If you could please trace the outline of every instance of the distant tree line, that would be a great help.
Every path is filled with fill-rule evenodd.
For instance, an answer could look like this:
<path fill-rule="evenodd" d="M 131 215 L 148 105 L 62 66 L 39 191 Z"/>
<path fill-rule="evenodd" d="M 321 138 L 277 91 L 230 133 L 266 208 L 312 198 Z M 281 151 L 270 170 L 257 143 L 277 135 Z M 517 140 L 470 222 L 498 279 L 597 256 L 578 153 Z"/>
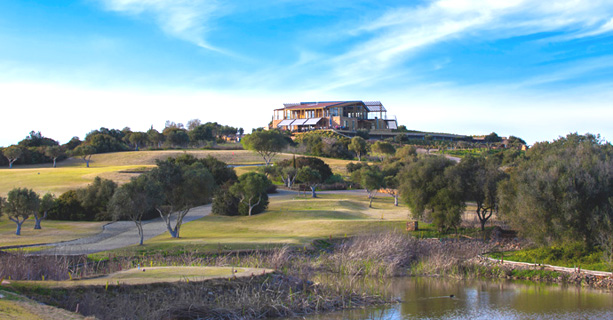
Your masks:
<path fill-rule="evenodd" d="M 93 130 L 86 135 L 83 142 L 76 136 L 61 146 L 58 141 L 45 137 L 39 132 L 32 131 L 26 138 L 16 144 L 0 149 L 0 153 L 5 156 L 0 158 L 0 166 L 11 166 L 15 164 L 32 164 L 53 163 L 54 168 L 57 161 L 70 157 L 76 157 L 82 159 L 88 167 L 92 154 L 147 149 L 204 148 L 216 145 L 243 133 L 243 129 L 211 122 L 202 124 L 197 118 L 189 121 L 187 127 L 180 123 L 167 121 L 164 130 L 160 132 L 152 128 L 145 132 L 133 131 L 127 127 L 121 130 L 104 128 Z"/>

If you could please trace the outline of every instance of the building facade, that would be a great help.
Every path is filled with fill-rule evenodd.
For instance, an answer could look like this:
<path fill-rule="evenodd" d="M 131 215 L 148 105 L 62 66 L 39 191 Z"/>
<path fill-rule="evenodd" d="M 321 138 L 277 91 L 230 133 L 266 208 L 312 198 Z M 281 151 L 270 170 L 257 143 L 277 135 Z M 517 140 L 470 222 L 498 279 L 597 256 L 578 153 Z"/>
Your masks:
<path fill-rule="evenodd" d="M 272 124 L 272 128 L 297 132 L 321 129 L 331 129 L 343 131 L 355 131 L 362 129 L 380 131 L 390 131 L 397 128 L 397 119 L 388 119 L 386 108 L 378 101 L 325 101 L 323 102 L 312 102 L 286 103 L 283 108 L 275 109 L 273 115 Z"/>

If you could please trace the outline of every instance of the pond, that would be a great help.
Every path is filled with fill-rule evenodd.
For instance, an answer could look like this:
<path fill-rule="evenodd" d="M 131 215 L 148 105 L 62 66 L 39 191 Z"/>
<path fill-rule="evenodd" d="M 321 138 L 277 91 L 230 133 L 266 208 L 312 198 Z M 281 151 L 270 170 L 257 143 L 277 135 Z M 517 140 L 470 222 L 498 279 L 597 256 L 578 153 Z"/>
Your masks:
<path fill-rule="evenodd" d="M 335 319 L 382 319 L 389 320 L 412 319 L 613 319 L 613 293 L 574 286 L 552 285 L 519 281 L 464 281 L 441 278 L 416 277 L 386 279 L 385 291 L 400 299 L 403 302 L 387 306 L 322 314 L 304 318 L 312 320 Z"/>

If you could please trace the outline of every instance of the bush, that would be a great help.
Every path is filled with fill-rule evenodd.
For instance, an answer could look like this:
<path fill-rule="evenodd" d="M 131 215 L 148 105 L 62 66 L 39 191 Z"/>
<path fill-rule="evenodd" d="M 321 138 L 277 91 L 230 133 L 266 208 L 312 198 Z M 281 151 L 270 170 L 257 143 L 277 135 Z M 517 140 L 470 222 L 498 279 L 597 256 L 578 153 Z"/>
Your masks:
<path fill-rule="evenodd" d="M 239 208 L 238 208 L 240 200 L 229 192 L 228 188 L 221 188 L 216 194 L 213 199 L 212 208 L 212 214 L 231 216 L 235 216 L 239 215 Z"/>
<path fill-rule="evenodd" d="M 254 207 L 253 207 L 252 211 L 252 215 L 258 214 L 263 212 L 267 209 L 269 202 L 269 198 L 268 196 L 265 192 L 262 196 L 260 203 Z M 240 202 L 238 206 L 238 211 L 240 215 L 244 215 L 244 216 L 248 215 L 249 211 L 249 209 L 248 205 L 243 202 Z"/>
<path fill-rule="evenodd" d="M 55 220 L 68 220 L 73 221 L 88 220 L 86 214 L 85 215 L 86 210 L 82 206 L 77 194 L 76 190 L 69 190 L 58 197 L 55 202 L 52 208 L 48 213 L 48 219 Z M 92 216 L 89 220 L 93 220 Z"/>

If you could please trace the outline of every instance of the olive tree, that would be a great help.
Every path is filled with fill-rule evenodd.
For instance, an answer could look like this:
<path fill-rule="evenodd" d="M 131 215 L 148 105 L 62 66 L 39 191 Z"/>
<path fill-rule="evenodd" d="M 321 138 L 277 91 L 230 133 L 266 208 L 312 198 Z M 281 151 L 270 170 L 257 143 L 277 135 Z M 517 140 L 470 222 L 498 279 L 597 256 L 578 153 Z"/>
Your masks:
<path fill-rule="evenodd" d="M 155 204 L 155 208 L 165 222 L 170 235 L 174 238 L 178 238 L 183 220 L 191 208 L 210 202 L 215 186 L 214 177 L 201 161 L 196 162 L 189 164 L 182 163 L 172 158 L 162 161 L 157 161 L 157 167 L 148 173 L 151 179 L 151 183 L 157 184 L 161 190 L 160 194 L 161 200 Z M 172 224 L 173 219 L 175 224 L 173 228 Z"/>
<path fill-rule="evenodd" d="M 277 130 L 263 130 L 261 131 L 256 131 L 243 137 L 241 142 L 245 149 L 254 151 L 262 156 L 265 162 L 266 166 L 270 165 L 273 158 L 288 145 L 288 143 L 284 134 Z"/>
<path fill-rule="evenodd" d="M 53 168 L 56 168 L 56 162 L 57 158 L 58 158 L 64 154 L 64 152 L 60 146 L 47 146 L 45 150 L 45 155 L 49 157 L 53 160 Z"/>
<path fill-rule="evenodd" d="M 22 224 L 32 215 L 39 210 L 40 198 L 38 194 L 31 189 L 23 188 L 13 188 L 8 194 L 6 202 L 3 208 L 3 212 L 7 214 L 9 219 L 17 224 L 16 235 L 20 235 Z"/>
<path fill-rule="evenodd" d="M 401 172 L 399 177 L 401 198 L 407 203 L 414 218 L 423 218 L 427 213 L 432 219 L 433 223 L 437 226 L 440 231 L 444 231 L 450 228 L 457 228 L 460 222 L 461 216 L 465 206 L 463 201 L 461 188 L 459 183 L 459 179 L 453 170 L 454 161 L 443 157 L 435 156 L 420 159 L 410 164 Z"/>
<path fill-rule="evenodd" d="M 476 213 L 481 225 L 481 230 L 485 231 L 485 225 L 492 215 L 498 211 L 498 202 L 497 189 L 500 182 L 508 176 L 498 168 L 494 161 L 489 161 L 484 157 L 477 157 L 467 156 L 461 160 L 459 164 L 454 168 L 460 179 L 461 187 L 463 191 L 463 197 L 464 201 L 474 201 L 476 205 Z"/>
<path fill-rule="evenodd" d="M 14 145 L 6 148 L 2 151 L 3 155 L 8 159 L 9 163 L 9 168 L 12 168 L 14 162 L 18 160 L 18 159 L 23 153 L 23 151 L 21 147 Z"/>
<path fill-rule="evenodd" d="M 379 156 L 381 161 L 382 161 L 388 156 L 393 155 L 396 151 L 396 150 L 392 144 L 388 142 L 382 141 L 376 141 L 371 147 L 371 151 Z"/>
<path fill-rule="evenodd" d="M 318 171 L 314 169 L 309 166 L 306 166 L 299 169 L 296 176 L 297 180 L 306 184 L 311 188 L 312 194 L 312 199 L 317 197 L 316 193 L 316 189 L 318 185 L 322 183 L 322 176 Z"/>
<path fill-rule="evenodd" d="M 230 187 L 230 192 L 241 200 L 239 201 L 248 207 L 248 215 L 251 216 L 254 207 L 258 206 L 266 195 L 266 191 L 271 183 L 265 175 L 257 172 L 250 172 L 240 176 L 235 184 Z"/>
<path fill-rule="evenodd" d="M 348 146 L 348 150 L 349 150 L 355 153 L 358 158 L 358 161 L 361 161 L 361 157 L 367 153 L 368 149 L 368 145 L 365 139 L 361 137 L 357 136 L 351 139 L 351 143 Z"/>
<path fill-rule="evenodd" d="M 368 195 L 369 203 L 369 207 L 372 207 L 372 203 L 378 191 L 383 187 L 384 183 L 384 177 L 379 167 L 377 166 L 363 166 L 362 168 L 352 173 L 351 178 L 352 182 L 356 183 L 362 186 L 366 191 Z"/>
<path fill-rule="evenodd" d="M 39 210 L 34 212 L 35 224 L 34 229 L 41 229 L 41 221 L 47 217 L 48 212 L 54 205 L 55 200 L 55 196 L 53 194 L 47 193 L 41 198 L 39 209 Z"/>
<path fill-rule="evenodd" d="M 510 179 L 501 183 L 498 194 L 500 198 L 500 214 L 525 236 L 544 244 L 566 241 L 580 241 L 590 248 L 596 244 L 598 234 L 602 232 L 612 232 L 610 222 L 613 216 L 613 157 L 613 146 L 592 134 L 580 135 L 574 133 L 554 141 L 537 143 L 526 152 L 526 156 L 510 174 Z"/>
<path fill-rule="evenodd" d="M 148 137 L 147 133 L 141 132 L 132 132 L 129 136 L 128 141 L 134 145 L 134 147 L 135 151 L 139 151 L 139 147 L 142 145 L 146 144 L 148 141 Z"/>
<path fill-rule="evenodd" d="M 153 209 L 158 202 L 162 199 L 161 188 L 153 181 L 151 181 L 149 175 L 142 175 L 136 178 L 132 178 L 131 181 L 123 185 L 116 190 L 108 205 L 108 211 L 112 213 L 113 220 L 124 219 L 128 219 L 136 224 L 139 236 L 139 245 L 143 245 L 144 237 L 144 233 L 142 225 L 142 219 L 147 212 Z"/>
<path fill-rule="evenodd" d="M 72 151 L 72 155 L 75 156 L 80 157 L 85 163 L 87 168 L 88 167 L 89 168 L 90 163 L 92 155 L 96 153 L 96 149 L 94 146 L 83 144 L 82 144 L 78 146 Z"/>

